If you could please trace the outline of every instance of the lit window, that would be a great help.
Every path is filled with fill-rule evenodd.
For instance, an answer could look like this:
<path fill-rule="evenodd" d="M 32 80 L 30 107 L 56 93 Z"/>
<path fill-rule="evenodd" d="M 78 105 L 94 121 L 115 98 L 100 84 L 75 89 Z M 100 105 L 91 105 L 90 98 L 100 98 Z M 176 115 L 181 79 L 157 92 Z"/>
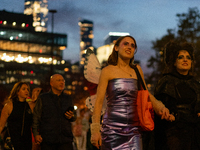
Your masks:
<path fill-rule="evenodd" d="M 0 35 L 5 35 L 5 33 L 6 32 L 2 31 L 1 30 Z"/>
<path fill-rule="evenodd" d="M 22 34 L 21 33 L 17 36 L 22 37 Z"/>
<path fill-rule="evenodd" d="M 61 50 L 63 50 L 67 47 L 63 46 L 60 46 L 59 49 Z"/>
<path fill-rule="evenodd" d="M 16 22 L 13 22 L 12 25 L 15 26 L 16 24 Z"/>
<path fill-rule="evenodd" d="M 89 34 L 88 38 L 89 37 L 91 39 L 95 38 L 94 37 L 94 35 L 93 34 Z"/>
<path fill-rule="evenodd" d="M 53 63 L 54 65 L 57 64 L 57 60 L 53 60 Z"/>
<path fill-rule="evenodd" d="M 85 86 L 84 89 L 86 92 L 88 89 L 88 87 Z"/>
<path fill-rule="evenodd" d="M 69 68 L 65 68 L 64 71 L 67 72 L 69 71 Z"/>
<path fill-rule="evenodd" d="M 62 59 L 61 64 L 65 64 L 65 60 L 63 60 Z"/>
<path fill-rule="evenodd" d="M 22 23 L 21 26 L 24 27 L 25 27 L 25 23 Z"/>
<path fill-rule="evenodd" d="M 45 26 L 45 22 L 43 20 L 41 23 L 41 26 Z"/>
<path fill-rule="evenodd" d="M 12 35 L 10 38 L 10 40 L 13 40 L 14 39 Z"/>

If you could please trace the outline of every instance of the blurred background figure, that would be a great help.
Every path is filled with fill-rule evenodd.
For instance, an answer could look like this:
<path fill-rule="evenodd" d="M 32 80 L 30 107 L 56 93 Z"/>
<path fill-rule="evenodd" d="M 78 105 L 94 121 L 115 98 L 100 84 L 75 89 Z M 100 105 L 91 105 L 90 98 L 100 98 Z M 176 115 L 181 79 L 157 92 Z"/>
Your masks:
<path fill-rule="evenodd" d="M 41 94 L 43 90 L 41 89 L 43 88 L 38 87 L 36 89 L 35 87 L 32 91 L 32 94 L 30 95 L 32 95 L 30 100 L 28 100 L 28 103 L 32 111 L 33 111 L 34 107 L 35 107 L 36 101 L 39 95 L 40 94 Z"/>
<path fill-rule="evenodd" d="M 36 89 L 35 87 L 32 91 L 31 98 L 29 99 L 27 99 L 29 105 L 33 113 L 34 106 L 35 108 L 36 101 L 38 97 L 42 92 L 43 94 L 43 92 L 42 88 L 38 87 Z M 33 132 L 32 135 L 32 150 L 40 150 L 41 148 L 39 147 L 41 146 L 35 143 L 35 139 L 33 135 Z"/>
<path fill-rule="evenodd" d="M 73 128 L 73 133 L 76 140 L 77 148 L 79 150 L 86 150 L 87 136 L 87 132 L 89 128 L 89 122 L 85 108 L 82 108 L 80 111 L 80 115 L 74 123 Z"/>

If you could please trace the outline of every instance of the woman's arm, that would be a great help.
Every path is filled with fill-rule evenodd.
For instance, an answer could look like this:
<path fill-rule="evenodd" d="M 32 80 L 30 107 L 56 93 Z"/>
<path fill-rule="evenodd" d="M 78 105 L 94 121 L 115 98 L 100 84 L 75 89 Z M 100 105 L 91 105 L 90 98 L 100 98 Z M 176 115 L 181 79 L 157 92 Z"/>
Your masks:
<path fill-rule="evenodd" d="M 11 102 L 9 102 L 5 104 L 1 112 L 0 123 L 0 134 L 2 132 L 3 128 L 4 128 L 8 118 L 10 115 L 13 109 L 13 103 Z"/>
<path fill-rule="evenodd" d="M 152 103 L 153 108 L 157 115 L 161 116 L 161 119 L 165 119 L 170 121 L 174 121 L 175 119 L 175 117 L 171 114 L 169 113 L 169 109 L 165 107 L 165 106 L 162 102 L 158 100 L 149 92 L 150 99 Z M 141 76 L 147 90 L 146 84 L 144 78 L 143 72 L 140 66 L 138 64 L 137 67 L 139 71 Z"/>
<path fill-rule="evenodd" d="M 102 107 L 104 100 L 106 92 L 108 81 L 107 68 L 104 68 L 101 73 L 98 86 L 97 89 L 97 96 L 94 108 L 92 119 L 92 123 L 99 123 L 100 121 L 100 119 Z"/>
<path fill-rule="evenodd" d="M 100 127 L 100 119 L 102 107 L 104 100 L 108 83 L 109 79 L 109 75 L 110 71 L 107 69 L 110 67 L 107 67 L 103 69 L 101 73 L 97 90 L 97 96 L 96 100 L 92 117 L 91 132 L 91 143 L 98 148 L 101 146 L 101 142 Z"/>

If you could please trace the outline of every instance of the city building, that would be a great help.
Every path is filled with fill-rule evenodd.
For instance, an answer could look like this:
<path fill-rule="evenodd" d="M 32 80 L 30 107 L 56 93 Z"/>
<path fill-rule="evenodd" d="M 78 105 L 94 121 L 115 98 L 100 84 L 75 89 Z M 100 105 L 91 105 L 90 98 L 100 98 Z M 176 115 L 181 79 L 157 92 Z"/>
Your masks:
<path fill-rule="evenodd" d="M 111 44 L 104 45 L 100 47 L 97 48 L 97 55 L 96 55 L 99 61 L 99 62 L 101 65 L 108 60 L 108 58 L 112 52 L 112 51 L 114 44 L 115 43 L 109 43 Z"/>
<path fill-rule="evenodd" d="M 48 13 L 48 0 L 25 0 L 24 7 L 24 14 L 28 15 L 32 15 L 33 17 L 33 27 L 34 27 L 36 32 L 46 32 L 47 30 Z"/>
<path fill-rule="evenodd" d="M 93 22 L 88 20 L 81 19 L 80 21 L 79 19 L 79 23 L 78 23 L 80 27 L 80 65 L 83 65 L 84 64 L 85 56 L 85 50 L 90 47 L 92 46 L 93 36 L 94 38 L 93 33 Z"/>
<path fill-rule="evenodd" d="M 0 11 L 0 84 L 13 86 L 13 84 L 19 81 L 23 81 L 28 82 L 36 86 L 49 86 L 49 78 L 51 74 L 57 73 L 61 74 L 65 77 L 65 68 L 70 68 L 71 64 L 63 60 L 63 51 L 67 46 L 67 34 L 60 34 L 44 32 L 36 32 L 32 24 L 33 23 L 33 19 L 32 15 L 27 15 L 2 11 Z"/>
<path fill-rule="evenodd" d="M 125 32 L 108 32 L 110 33 L 106 36 L 104 42 L 105 40 L 104 44 L 107 45 L 112 44 L 110 43 L 115 43 L 115 42 L 119 37 L 123 36 L 130 35 L 129 33 Z"/>

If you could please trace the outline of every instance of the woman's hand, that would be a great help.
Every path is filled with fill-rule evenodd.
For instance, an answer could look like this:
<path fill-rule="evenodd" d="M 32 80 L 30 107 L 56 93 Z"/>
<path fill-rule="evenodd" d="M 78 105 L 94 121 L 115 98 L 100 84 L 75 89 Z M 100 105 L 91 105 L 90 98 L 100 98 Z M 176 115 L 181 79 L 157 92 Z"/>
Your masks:
<path fill-rule="evenodd" d="M 173 122 L 171 121 L 175 121 L 175 119 L 174 115 L 170 114 L 168 108 L 164 107 L 163 107 L 161 111 L 160 111 L 158 115 L 162 116 L 161 117 L 161 119 L 165 119 L 165 120 L 169 121 Z"/>
<path fill-rule="evenodd" d="M 92 145 L 93 145 L 99 149 L 102 143 L 100 132 L 101 131 L 97 131 L 97 132 L 91 134 L 91 141 Z"/>
<path fill-rule="evenodd" d="M 35 138 L 35 143 L 39 145 L 39 143 L 40 145 L 43 140 L 41 136 L 42 135 L 36 135 Z"/>
<path fill-rule="evenodd" d="M 156 99 L 155 98 L 152 94 L 149 93 L 150 97 L 153 107 L 154 110 L 157 115 L 161 116 L 161 119 L 164 119 L 168 121 L 175 121 L 175 118 L 173 114 L 170 114 L 169 109 L 165 107 L 165 105 L 160 101 Z"/>
<path fill-rule="evenodd" d="M 91 133 L 91 143 L 99 149 L 102 143 L 100 131 L 100 124 L 98 123 L 93 123 L 90 125 Z"/>

